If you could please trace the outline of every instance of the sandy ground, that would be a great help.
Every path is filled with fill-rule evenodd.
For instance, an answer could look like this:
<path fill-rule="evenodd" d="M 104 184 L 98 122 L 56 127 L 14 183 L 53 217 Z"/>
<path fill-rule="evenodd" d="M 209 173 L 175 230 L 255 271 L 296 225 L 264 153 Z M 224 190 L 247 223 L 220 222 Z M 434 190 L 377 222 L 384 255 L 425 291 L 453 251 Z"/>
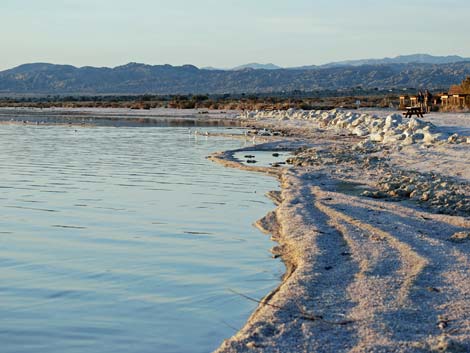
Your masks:
<path fill-rule="evenodd" d="M 232 158 L 231 152 L 216 154 L 213 159 L 228 166 L 273 174 L 281 180 L 282 191 L 270 195 L 279 204 L 276 210 L 258 222 L 258 226 L 271 234 L 279 244 L 273 251 L 286 262 L 287 271 L 281 286 L 261 300 L 257 310 L 237 334 L 223 343 L 218 352 L 470 352 L 470 222 L 468 185 L 470 181 L 470 144 L 454 144 L 442 143 L 425 146 L 417 144 L 398 148 L 391 146 L 381 147 L 373 153 L 354 149 L 360 138 L 339 132 L 317 129 L 307 121 L 266 121 L 252 122 L 259 127 L 266 126 L 286 131 L 298 137 L 302 136 L 311 149 L 304 154 L 322 157 L 290 169 L 252 167 L 243 165 Z M 384 175 L 407 175 L 411 170 L 434 180 L 438 177 L 462 188 L 461 212 L 453 215 L 436 213 L 436 205 L 407 198 L 386 198 L 376 199 L 362 196 L 364 190 L 377 188 Z M 449 132 L 458 131 L 463 135 L 470 130 L 470 114 L 431 114 L 425 118 Z M 289 140 L 255 147 L 261 149 L 289 148 Z"/>

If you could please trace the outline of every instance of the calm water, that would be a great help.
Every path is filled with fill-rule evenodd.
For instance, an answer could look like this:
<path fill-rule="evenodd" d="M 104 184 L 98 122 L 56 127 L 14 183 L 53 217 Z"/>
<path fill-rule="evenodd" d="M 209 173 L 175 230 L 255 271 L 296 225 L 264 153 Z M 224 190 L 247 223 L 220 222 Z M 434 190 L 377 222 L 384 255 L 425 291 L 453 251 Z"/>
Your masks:
<path fill-rule="evenodd" d="M 210 352 L 242 325 L 256 305 L 228 291 L 232 289 L 260 298 L 277 285 L 284 267 L 270 257 L 269 248 L 275 244 L 250 225 L 274 207 L 263 193 L 278 187 L 274 179 L 260 175 L 224 168 L 204 158 L 213 151 L 240 148 L 244 141 L 210 137 L 189 137 L 187 128 L 83 128 L 32 126 L 0 126 L 0 351 L 4 353 L 19 352 L 76 353 L 133 352 Z"/>
<path fill-rule="evenodd" d="M 291 167 L 285 161 L 292 155 L 290 152 L 282 151 L 245 151 L 243 152 L 235 152 L 234 157 L 240 162 L 245 165 L 248 165 L 260 167 L 270 167 L 276 163 L 283 163 L 281 167 Z M 257 161 L 253 164 L 247 162 L 248 160 Z"/>

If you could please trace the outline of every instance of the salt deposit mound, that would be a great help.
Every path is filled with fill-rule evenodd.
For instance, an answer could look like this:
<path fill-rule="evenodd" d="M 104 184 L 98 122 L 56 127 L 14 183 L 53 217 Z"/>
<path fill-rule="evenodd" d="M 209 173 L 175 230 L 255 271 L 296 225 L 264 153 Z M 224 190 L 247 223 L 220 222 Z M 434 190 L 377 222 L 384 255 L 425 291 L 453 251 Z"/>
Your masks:
<path fill-rule="evenodd" d="M 329 111 L 309 111 L 290 109 L 283 111 L 248 111 L 243 113 L 239 118 L 243 120 L 260 121 L 264 120 L 293 121 L 298 120 L 311 121 L 315 126 L 327 129 L 347 130 L 352 134 L 365 138 L 370 141 L 386 144 L 394 144 L 409 145 L 417 143 L 432 144 L 442 141 L 446 141 L 450 143 L 461 143 L 465 142 L 469 143 L 470 139 L 459 136 L 456 134 L 450 136 L 449 134 L 440 132 L 438 128 L 432 124 L 416 118 L 405 119 L 401 114 L 396 113 L 385 117 L 336 109 Z"/>

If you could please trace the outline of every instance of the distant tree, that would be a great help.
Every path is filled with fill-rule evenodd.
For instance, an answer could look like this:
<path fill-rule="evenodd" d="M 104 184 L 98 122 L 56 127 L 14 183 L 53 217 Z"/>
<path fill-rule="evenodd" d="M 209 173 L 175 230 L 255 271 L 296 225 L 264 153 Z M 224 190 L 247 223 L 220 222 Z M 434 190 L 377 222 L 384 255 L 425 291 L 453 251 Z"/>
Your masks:
<path fill-rule="evenodd" d="M 470 93 L 470 76 L 469 76 L 464 80 L 463 81 L 461 85 L 462 88 L 465 93 Z"/>

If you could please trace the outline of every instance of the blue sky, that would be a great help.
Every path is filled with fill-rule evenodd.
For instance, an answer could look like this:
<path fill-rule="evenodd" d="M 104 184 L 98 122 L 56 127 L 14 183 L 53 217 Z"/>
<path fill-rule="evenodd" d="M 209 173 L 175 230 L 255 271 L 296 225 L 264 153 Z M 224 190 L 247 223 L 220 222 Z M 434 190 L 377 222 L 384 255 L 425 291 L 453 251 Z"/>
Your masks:
<path fill-rule="evenodd" d="M 250 62 L 271 62 L 283 66 L 293 66 L 324 63 L 337 60 L 392 56 L 415 53 L 428 53 L 436 55 L 459 55 L 470 57 L 470 42 L 468 38 L 470 31 L 470 0 L 375 0 L 348 1 L 344 0 L 164 0 L 0 0 L 0 70 L 28 62 L 45 62 L 70 64 L 78 66 L 114 66 L 133 61 L 151 64 L 168 64 L 179 65 L 189 63 L 201 66 L 230 67 Z"/>

